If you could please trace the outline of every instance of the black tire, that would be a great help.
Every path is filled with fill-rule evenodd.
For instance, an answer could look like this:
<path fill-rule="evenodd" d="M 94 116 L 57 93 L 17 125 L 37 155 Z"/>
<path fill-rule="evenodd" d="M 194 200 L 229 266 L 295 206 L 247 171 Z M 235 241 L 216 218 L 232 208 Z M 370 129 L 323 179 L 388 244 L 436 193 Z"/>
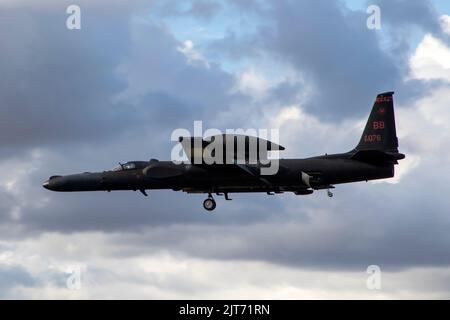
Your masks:
<path fill-rule="evenodd" d="M 214 199 L 210 198 L 209 198 L 205 200 L 204 199 L 203 205 L 204 209 L 206 209 L 208 211 L 213 211 L 216 207 L 216 203 Z"/>

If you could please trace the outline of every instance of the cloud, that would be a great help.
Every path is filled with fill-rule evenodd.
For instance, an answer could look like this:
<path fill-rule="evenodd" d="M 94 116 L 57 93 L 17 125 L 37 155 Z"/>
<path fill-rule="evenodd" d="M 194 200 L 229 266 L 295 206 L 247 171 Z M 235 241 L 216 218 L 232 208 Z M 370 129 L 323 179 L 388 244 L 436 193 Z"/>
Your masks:
<path fill-rule="evenodd" d="M 302 81 L 285 86 L 288 90 L 276 91 L 277 100 L 293 101 L 307 86 L 309 99 L 302 104 L 308 112 L 331 121 L 341 121 L 349 117 L 357 118 L 363 115 L 368 102 L 376 93 L 393 90 L 403 93 L 397 96 L 398 101 L 407 104 L 412 102 L 422 93 L 431 91 L 429 84 L 418 78 L 412 80 L 406 76 L 409 71 L 408 57 L 413 49 L 410 45 L 419 32 L 408 32 L 410 26 L 444 39 L 439 21 L 439 15 L 429 1 L 413 1 L 407 4 L 402 0 L 376 2 L 382 9 L 383 27 L 381 31 L 369 30 L 366 26 L 367 15 L 365 11 L 349 10 L 340 2 L 330 3 L 326 1 L 280 1 L 270 6 L 265 6 L 258 2 L 252 2 L 248 4 L 258 16 L 256 27 L 247 32 L 235 32 L 232 28 L 222 39 L 213 42 L 210 49 L 222 56 L 239 61 L 261 61 L 270 55 L 273 61 L 281 62 L 297 74 Z M 277 65 L 265 69 L 263 73 L 272 74 Z M 296 90 L 288 89 L 295 86 Z"/>
<path fill-rule="evenodd" d="M 435 34 L 441 34 L 441 30 L 439 22 L 439 16 L 437 11 L 430 0 L 396 0 L 392 1 L 382 0 L 376 0 L 374 1 L 368 1 L 368 3 L 380 6 L 383 21 L 390 24 L 392 26 L 397 30 L 411 28 L 411 26 L 416 26 L 427 32 L 431 32 Z"/>
<path fill-rule="evenodd" d="M 194 43 L 190 40 L 185 40 L 182 45 L 177 48 L 177 50 L 184 54 L 188 59 L 188 61 L 192 63 L 199 62 L 203 63 L 206 68 L 210 68 L 210 66 L 208 62 L 203 56 L 203 55 L 194 48 Z"/>
<path fill-rule="evenodd" d="M 30 240 L 16 241 L 14 255 L 9 255 L 8 260 L 12 267 L 2 269 L 11 271 L 2 273 L 11 275 L 19 273 L 26 275 L 19 286 L 16 276 L 7 279 L 15 279 L 16 283 L 5 283 L 3 292 L 8 293 L 7 297 L 26 297 L 46 299 L 100 299 L 140 298 L 145 297 L 149 299 L 206 299 L 212 296 L 218 299 L 311 299 L 362 298 L 369 299 L 446 298 L 450 295 L 447 284 L 449 276 L 448 268 L 415 268 L 405 271 L 389 271 L 381 267 L 381 290 L 368 290 L 366 286 L 367 276 L 365 265 L 356 270 L 340 272 L 333 270 L 317 270 L 305 268 L 294 268 L 257 261 L 228 261 L 194 258 L 168 251 L 157 250 L 130 257 L 125 257 L 118 254 L 117 242 L 104 234 L 92 233 L 82 233 L 73 235 L 49 234 Z M 76 266 L 80 267 L 80 290 L 72 290 L 68 288 L 66 282 L 70 275 L 68 271 Z M 37 259 L 36 251 L 41 253 L 41 260 Z M 34 282 L 33 278 L 40 278 L 39 283 Z M 116 240 L 123 244 L 120 235 Z M 26 268 L 18 267 L 26 262 Z"/>
<path fill-rule="evenodd" d="M 47 11 L 34 14 L 34 9 L 15 7 L 2 10 L 0 19 L 1 23 L 0 66 L 3 75 L 0 85 L 0 141 L 2 148 L 7 147 L 18 149 L 32 146 L 80 140 L 93 140 L 106 137 L 124 129 L 123 120 L 132 120 L 129 114 L 123 113 L 120 107 L 112 103 L 111 96 L 124 89 L 124 84 L 115 74 L 115 67 L 123 56 L 127 40 L 122 28 L 125 22 L 118 19 L 110 19 L 105 26 L 96 22 L 103 17 L 95 14 L 84 19 L 85 29 L 78 31 L 70 31 L 65 28 L 64 21 L 56 13 L 61 7 L 55 6 Z M 116 34 L 116 38 L 104 37 L 110 31 Z"/>
<path fill-rule="evenodd" d="M 11 294 L 8 289 L 19 287 L 22 288 L 26 288 L 35 287 L 36 283 L 34 278 L 22 268 L 22 266 L 0 266 L 0 294 L 3 299 L 8 299 L 12 298 L 7 293 Z"/>
<path fill-rule="evenodd" d="M 450 81 L 450 48 L 441 41 L 430 34 L 427 34 L 421 42 L 410 60 L 411 71 L 413 72 L 412 77 L 417 79 L 430 80 L 441 80 Z"/>
<path fill-rule="evenodd" d="M 220 12 L 221 6 L 219 2 L 212 1 L 198 0 L 194 0 L 192 3 L 190 10 L 188 12 L 189 14 L 202 19 L 209 20 L 213 18 L 215 14 L 217 14 L 219 10 Z"/>
<path fill-rule="evenodd" d="M 201 0 L 190 0 L 181 2 L 172 0 L 165 0 L 163 1 L 156 1 L 152 4 L 153 8 L 157 11 L 157 15 L 161 17 L 171 17 L 194 18 L 198 19 L 205 22 L 209 21 L 217 15 L 220 11 L 222 7 L 221 2 L 212 0 L 211 1 Z"/>
<path fill-rule="evenodd" d="M 441 27 L 444 32 L 448 34 L 450 34 L 450 16 L 448 15 L 442 15 L 440 18 Z"/>
<path fill-rule="evenodd" d="M 255 97 L 256 99 L 264 97 L 269 86 L 267 79 L 261 74 L 256 71 L 255 68 L 250 68 L 238 75 L 236 90 L 242 92 L 251 96 Z"/>
<path fill-rule="evenodd" d="M 185 62 L 199 56 L 185 56 L 175 48 L 182 46 L 167 32 L 150 22 L 142 22 L 139 14 L 133 22 L 131 16 L 117 14 L 117 10 L 110 9 L 102 13 L 98 6 L 82 3 L 82 30 L 68 31 L 57 13 L 62 12 L 65 17 L 64 7 L 59 5 L 48 6 L 46 10 L 35 8 L 8 7 L 2 11 L 2 29 L 0 51 L 3 58 L 0 62 L 0 68 L 3 74 L 0 91 L 2 106 L 0 110 L 0 141 L 3 155 L 19 152 L 25 148 L 70 142 L 92 142 L 99 140 L 113 139 L 119 134 L 145 126 L 157 125 L 171 114 L 193 118 L 200 117 L 205 108 L 227 108 L 227 93 L 232 86 L 232 77 L 215 67 L 209 71 L 202 66 L 191 66 Z M 217 95 L 207 95 L 195 87 L 206 88 Z M 110 4 L 112 8 L 120 4 Z M 127 98 L 119 99 L 128 94 Z"/>

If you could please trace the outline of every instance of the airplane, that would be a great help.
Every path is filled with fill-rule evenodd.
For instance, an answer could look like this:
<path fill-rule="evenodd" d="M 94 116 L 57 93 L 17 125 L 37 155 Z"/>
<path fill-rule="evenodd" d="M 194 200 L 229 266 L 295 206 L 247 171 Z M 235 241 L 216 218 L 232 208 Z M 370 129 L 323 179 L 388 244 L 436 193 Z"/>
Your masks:
<path fill-rule="evenodd" d="M 146 190 L 169 189 L 191 193 L 209 194 L 203 205 L 204 209 L 211 211 L 217 207 L 212 194 L 223 195 L 226 200 L 230 200 L 229 193 L 263 192 L 270 195 L 291 192 L 297 195 L 310 195 L 316 190 L 326 190 L 329 197 L 333 196 L 331 190 L 338 184 L 389 178 L 394 177 L 394 165 L 406 156 L 398 151 L 398 140 L 396 134 L 393 97 L 394 92 L 386 92 L 378 94 L 359 142 L 355 148 L 348 152 L 335 154 L 328 154 L 302 159 L 279 159 L 279 169 L 274 175 L 262 175 L 261 171 L 266 166 L 260 161 L 256 163 L 245 163 L 207 164 L 203 162 L 196 164 L 193 157 L 195 153 L 190 142 L 200 138 L 202 150 L 215 138 L 206 141 L 201 138 L 180 137 L 179 141 L 188 156 L 190 163 L 177 163 L 152 159 L 148 161 L 131 161 L 104 172 L 74 174 L 64 176 L 54 175 L 44 182 L 43 187 L 49 190 L 64 192 L 91 191 L 139 190 L 144 196 L 148 196 Z M 284 150 L 284 147 L 258 137 L 246 136 L 247 145 L 250 140 L 267 144 L 267 151 Z M 267 156 L 263 153 L 258 160 L 262 160 Z M 248 154 L 243 155 L 248 161 Z M 230 137 L 236 141 L 236 136 Z"/>

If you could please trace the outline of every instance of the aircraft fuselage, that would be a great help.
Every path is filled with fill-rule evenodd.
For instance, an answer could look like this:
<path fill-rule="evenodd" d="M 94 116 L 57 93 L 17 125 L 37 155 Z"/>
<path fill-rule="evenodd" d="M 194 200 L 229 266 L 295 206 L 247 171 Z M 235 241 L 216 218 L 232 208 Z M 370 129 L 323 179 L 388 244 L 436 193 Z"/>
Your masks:
<path fill-rule="evenodd" d="M 377 165 L 354 160 L 342 154 L 300 159 L 279 159 L 279 171 L 275 175 L 257 176 L 251 176 L 234 165 L 209 166 L 205 167 L 188 164 L 175 164 L 170 161 L 157 161 L 153 165 L 151 174 L 145 173 L 145 167 L 136 168 L 127 170 L 77 174 L 53 177 L 44 183 L 44 187 L 50 190 L 63 192 L 84 191 L 142 190 L 161 189 L 181 190 L 195 193 L 240 192 L 266 192 L 302 191 L 309 187 L 302 179 L 302 172 L 312 176 L 317 176 L 317 181 L 311 183 L 313 189 L 323 189 L 335 184 L 387 178 L 394 176 L 394 164 Z M 150 167 L 151 162 L 147 162 Z"/>

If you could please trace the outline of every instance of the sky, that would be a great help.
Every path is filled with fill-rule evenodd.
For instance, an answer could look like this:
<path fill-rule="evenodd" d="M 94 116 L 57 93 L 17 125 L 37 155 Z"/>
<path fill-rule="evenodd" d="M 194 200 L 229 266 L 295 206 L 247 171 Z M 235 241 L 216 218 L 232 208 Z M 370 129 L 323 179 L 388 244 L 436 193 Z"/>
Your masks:
<path fill-rule="evenodd" d="M 106 299 L 110 298 L 165 299 L 370 299 L 450 299 L 450 199 L 447 195 L 450 159 L 450 2 L 442 0 L 326 0 L 270 1 L 258 0 L 50 1 L 0 0 L 0 211 L 0 299 Z M 331 200 L 323 190 L 309 196 L 250 194 L 232 194 L 233 201 L 219 200 L 214 214 L 206 214 L 201 204 L 205 197 L 166 190 L 150 192 L 148 199 L 135 192 L 52 194 L 41 185 L 51 175 L 106 170 L 128 160 L 169 159 L 174 144 L 169 137 L 177 127 L 192 130 L 195 119 L 210 128 L 279 128 L 281 145 L 287 148 L 281 156 L 289 158 L 352 150 L 357 143 L 377 92 L 395 91 L 396 122 L 401 152 L 407 156 L 396 168 L 395 178 L 375 182 L 338 185 Z M 66 28 L 67 6 L 74 4 L 81 8 L 81 30 Z M 367 29 L 368 5 L 380 6 L 382 29 Z M 369 265 L 381 269 L 381 287 L 367 287 Z"/>

